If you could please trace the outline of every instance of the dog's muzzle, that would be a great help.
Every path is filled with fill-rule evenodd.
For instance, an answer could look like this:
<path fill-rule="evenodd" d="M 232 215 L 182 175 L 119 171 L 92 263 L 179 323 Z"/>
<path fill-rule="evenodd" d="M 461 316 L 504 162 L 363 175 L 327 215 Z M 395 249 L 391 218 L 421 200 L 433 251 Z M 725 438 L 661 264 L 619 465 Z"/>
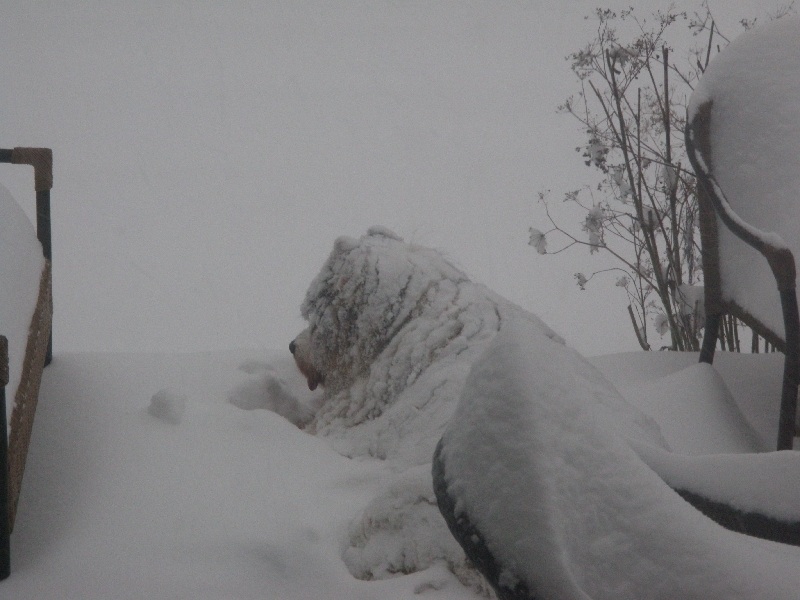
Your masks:
<path fill-rule="evenodd" d="M 324 376 L 312 365 L 308 355 L 308 334 L 305 332 L 289 343 L 289 351 L 294 357 L 296 365 L 302 374 L 306 377 L 308 386 L 310 390 L 315 390 L 318 386 L 324 382 Z M 298 339 L 302 342 L 298 345 Z"/>

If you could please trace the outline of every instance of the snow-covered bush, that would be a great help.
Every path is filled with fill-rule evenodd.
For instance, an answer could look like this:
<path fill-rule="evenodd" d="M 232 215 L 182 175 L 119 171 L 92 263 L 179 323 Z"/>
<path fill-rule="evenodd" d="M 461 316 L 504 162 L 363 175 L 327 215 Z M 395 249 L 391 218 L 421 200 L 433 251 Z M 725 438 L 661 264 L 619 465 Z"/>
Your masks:
<path fill-rule="evenodd" d="M 583 233 L 574 232 L 560 224 L 550 211 L 548 193 L 539 193 L 551 226 L 545 233 L 532 227 L 530 243 L 541 253 L 557 253 L 573 245 L 584 245 L 592 252 L 604 251 L 614 257 L 614 267 L 589 274 L 576 274 L 577 283 L 583 290 L 596 273 L 612 271 L 622 272 L 632 327 L 642 349 L 651 349 L 651 327 L 662 337 L 669 333 L 667 347 L 676 350 L 699 350 L 700 332 L 704 324 L 702 304 L 684 294 L 684 290 L 702 283 L 695 179 L 686 159 L 683 141 L 687 99 L 712 56 L 729 41 L 720 33 L 706 4 L 703 14 L 690 15 L 672 8 L 642 18 L 633 8 L 619 12 L 599 8 L 595 13 L 598 23 L 597 35 L 585 47 L 567 57 L 581 90 L 566 100 L 559 110 L 575 118 L 586 133 L 586 143 L 578 149 L 587 165 L 599 176 L 596 184 L 565 193 L 564 200 L 586 210 Z M 688 29 L 700 43 L 676 61 L 672 47 Z M 730 350 L 739 347 L 735 320 L 721 332 Z M 566 244 L 552 250 L 555 233 L 566 239 Z"/>

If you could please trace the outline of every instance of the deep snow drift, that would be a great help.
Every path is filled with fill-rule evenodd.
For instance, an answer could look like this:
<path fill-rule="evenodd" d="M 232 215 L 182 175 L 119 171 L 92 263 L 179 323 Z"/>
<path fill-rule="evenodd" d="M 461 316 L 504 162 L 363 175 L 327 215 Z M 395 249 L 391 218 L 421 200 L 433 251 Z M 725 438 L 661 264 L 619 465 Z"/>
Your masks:
<path fill-rule="evenodd" d="M 267 357 L 251 351 L 182 355 L 112 354 L 58 354 L 45 372 L 12 546 L 12 577 L 0 585 L 10 598 L 124 598 L 128 597 L 329 599 L 484 598 L 487 586 L 468 565 L 437 509 L 427 459 L 402 451 L 402 436 L 393 441 L 391 457 L 368 451 L 375 426 L 392 428 L 392 419 L 341 426 L 337 435 L 316 436 L 302 430 L 326 399 L 320 389 L 311 392 L 287 350 Z M 588 589 L 599 597 L 646 597 L 642 589 L 726 598 L 732 584 L 740 594 L 770 593 L 782 598 L 800 561 L 799 551 L 724 531 L 681 500 L 664 483 L 703 492 L 708 498 L 790 519 L 800 516 L 800 499 L 794 487 L 795 455 L 753 454 L 774 440 L 781 356 L 719 355 L 713 370 L 691 354 L 639 353 L 597 358 L 597 371 L 536 319 L 498 304 L 504 323 L 520 330 L 524 357 L 480 343 L 481 357 L 450 427 L 468 435 L 459 477 L 478 495 L 462 494 L 469 507 L 499 521 L 502 537 L 523 536 L 536 522 L 553 536 L 537 540 L 522 539 L 508 559 L 527 577 L 534 563 L 567 589 Z M 440 388 L 443 380 L 463 386 L 470 366 L 441 355 L 399 395 L 399 408 Z M 511 452 L 525 458 L 518 467 L 536 466 L 515 479 L 501 468 Z M 406 443 L 432 448 L 440 431 L 433 427 L 427 439 L 408 437 Z M 543 545 L 554 551 L 545 563 L 529 560 Z M 378 242 L 397 251 L 400 243 L 381 230 Z M 497 505 L 511 481 L 516 501 Z M 403 353 L 390 353 L 374 362 L 382 369 Z M 422 318 L 412 332 L 439 331 Z M 410 334 L 411 346 L 431 351 L 424 339 Z M 471 308 L 462 306 L 453 314 L 464 317 Z M 453 359 L 470 346 L 454 346 Z"/>
<path fill-rule="evenodd" d="M 12 545 L 12 576 L 0 584 L 2 598 L 77 599 L 95 598 L 294 599 L 324 598 L 333 600 L 407 598 L 461 599 L 475 597 L 438 563 L 422 573 L 374 582 L 359 581 L 350 574 L 343 559 L 350 523 L 392 475 L 380 460 L 346 460 L 322 440 L 303 432 L 280 415 L 257 406 L 243 409 L 258 387 L 263 402 L 272 402 L 269 382 L 280 380 L 285 394 L 305 387 L 288 353 L 270 358 L 251 351 L 187 355 L 57 354 L 45 374 Z M 148 410 L 154 397 L 186 398 L 181 421 L 162 418 Z M 448 543 L 444 539 L 421 541 L 421 553 L 427 545 Z M 398 518 L 391 506 L 384 507 L 388 519 Z M 301 404 L 314 401 L 306 389 Z"/>

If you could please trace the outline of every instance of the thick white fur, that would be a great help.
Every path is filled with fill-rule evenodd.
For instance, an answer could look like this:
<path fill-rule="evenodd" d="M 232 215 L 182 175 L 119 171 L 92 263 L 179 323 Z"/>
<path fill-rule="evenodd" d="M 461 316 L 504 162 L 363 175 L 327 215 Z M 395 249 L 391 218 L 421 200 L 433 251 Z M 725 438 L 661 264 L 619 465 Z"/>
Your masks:
<path fill-rule="evenodd" d="M 487 589 L 479 575 L 467 564 L 461 548 L 455 544 L 435 505 L 429 467 L 436 444 L 454 411 L 472 363 L 487 348 L 505 319 L 525 319 L 556 341 L 563 341 L 536 317 L 471 280 L 436 250 L 406 243 L 387 229 L 372 227 L 362 239 L 338 238 L 331 254 L 310 287 L 301 308 L 309 326 L 290 345 L 296 361 L 311 386 L 323 385 L 323 399 L 307 430 L 327 437 L 340 452 L 348 456 L 371 456 L 391 462 L 392 479 L 351 526 L 344 559 L 354 576 L 367 579 L 388 577 L 394 573 L 419 571 L 444 562 L 463 583 L 483 592 Z"/>
<path fill-rule="evenodd" d="M 386 229 L 373 227 L 359 240 L 339 237 L 324 267 L 309 288 L 301 309 L 310 326 L 293 342 L 294 353 L 299 366 L 311 383 L 322 382 L 325 397 L 309 429 L 333 437 L 342 453 L 397 459 L 410 465 L 430 462 L 435 445 L 452 413 L 471 364 L 496 334 L 503 319 L 512 315 L 532 321 L 553 339 L 561 339 L 537 318 L 479 284 L 474 283 L 438 251 L 406 243 Z"/>

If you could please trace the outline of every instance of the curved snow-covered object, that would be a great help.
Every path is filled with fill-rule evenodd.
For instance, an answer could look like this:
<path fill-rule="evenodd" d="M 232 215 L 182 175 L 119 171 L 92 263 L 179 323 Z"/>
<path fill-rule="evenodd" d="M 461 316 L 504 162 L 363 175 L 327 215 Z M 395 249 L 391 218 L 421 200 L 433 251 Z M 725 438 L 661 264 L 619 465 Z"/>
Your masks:
<path fill-rule="evenodd" d="M 797 163 L 797 146 L 800 141 L 800 105 L 795 101 L 800 93 L 800 18 L 783 18 L 740 36 L 710 64 L 690 100 L 686 139 L 688 155 L 698 177 L 707 325 L 701 360 L 712 362 L 720 314 L 733 313 L 787 354 L 778 449 L 791 448 L 795 425 L 797 382 L 800 377 L 800 323 L 796 293 L 796 258 L 800 249 L 800 170 Z"/>
<path fill-rule="evenodd" d="M 472 369 L 454 415 L 438 447 L 434 462 L 434 485 L 441 510 L 455 536 L 503 598 L 623 600 L 670 599 L 727 600 L 760 598 L 795 599 L 800 585 L 800 548 L 753 538 L 724 529 L 681 498 L 642 457 L 646 448 L 649 460 L 680 478 L 683 466 L 664 458 L 668 453 L 643 418 L 579 354 L 551 341 L 526 323 L 507 323 Z M 782 460 L 790 453 L 772 453 Z"/>

